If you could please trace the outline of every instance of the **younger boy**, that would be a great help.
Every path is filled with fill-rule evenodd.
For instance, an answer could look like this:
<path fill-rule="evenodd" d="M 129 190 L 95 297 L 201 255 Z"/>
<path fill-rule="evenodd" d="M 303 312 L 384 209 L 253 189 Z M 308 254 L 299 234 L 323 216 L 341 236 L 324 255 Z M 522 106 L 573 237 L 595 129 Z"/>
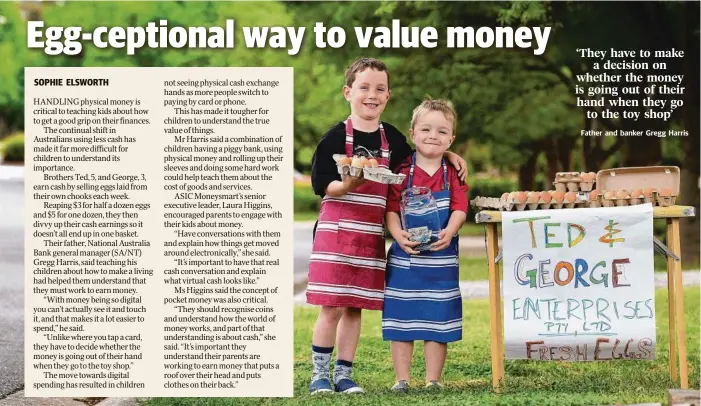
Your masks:
<path fill-rule="evenodd" d="M 383 338 L 389 341 L 397 380 L 392 390 L 403 392 L 408 390 L 414 340 L 423 340 L 426 366 L 426 386 L 432 388 L 441 388 L 441 376 L 447 353 L 447 343 L 462 339 L 462 301 L 459 286 L 458 231 L 466 219 L 468 206 L 467 187 L 460 179 L 454 168 L 447 165 L 443 156 L 454 140 L 456 128 L 457 115 L 450 101 L 427 99 L 413 111 L 410 134 L 417 149 L 409 165 L 403 164 L 397 172 L 408 175 L 402 185 L 391 185 L 387 206 L 386 225 L 395 240 L 388 253 L 387 280 L 384 299 L 383 320 Z M 429 251 L 416 252 L 417 243 L 409 240 L 410 234 L 402 228 L 400 217 L 400 200 L 403 191 L 413 187 L 424 187 L 430 190 L 436 203 L 440 230 Z M 433 219 L 434 212 L 420 211 L 404 214 L 412 218 L 413 226 L 418 227 Z"/>
<path fill-rule="evenodd" d="M 387 185 L 339 175 L 332 155 L 343 154 L 349 157 L 356 155 L 375 158 L 380 167 L 393 169 L 412 152 L 403 134 L 394 127 L 379 120 L 390 96 L 390 77 L 386 64 L 376 59 L 362 58 L 355 61 L 346 71 L 346 82 L 343 93 L 351 108 L 351 115 L 346 121 L 340 122 L 330 129 L 317 146 L 312 163 L 312 185 L 316 194 L 323 197 L 311 255 L 307 291 L 307 303 L 322 306 L 312 336 L 313 373 L 309 393 L 331 392 L 330 362 L 334 344 L 338 343 L 337 359 L 334 374 L 334 391 L 347 393 L 362 393 L 363 389 L 351 378 L 352 368 L 360 333 L 361 309 L 382 310 L 386 261 L 383 223 L 388 189 Z M 457 155 L 451 154 L 449 161 L 464 172 L 465 162 Z"/>

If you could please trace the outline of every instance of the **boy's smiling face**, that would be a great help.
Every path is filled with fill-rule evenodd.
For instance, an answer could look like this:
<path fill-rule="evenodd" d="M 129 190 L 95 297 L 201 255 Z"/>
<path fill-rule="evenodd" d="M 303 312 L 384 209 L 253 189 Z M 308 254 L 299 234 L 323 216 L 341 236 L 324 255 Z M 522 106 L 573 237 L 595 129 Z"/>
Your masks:
<path fill-rule="evenodd" d="M 417 152 L 429 158 L 433 158 L 442 157 L 444 153 L 450 146 L 454 140 L 453 127 L 453 123 L 443 112 L 434 110 L 421 115 L 417 119 L 414 128 L 409 130 L 412 140 L 416 146 Z"/>
<path fill-rule="evenodd" d="M 379 120 L 380 115 L 383 111 L 390 96 L 390 92 L 388 84 L 388 78 L 386 72 L 369 68 L 357 73 L 351 87 L 344 86 L 343 90 L 344 96 L 349 102 L 351 106 L 351 110 L 353 114 L 364 120 L 371 121 Z"/>

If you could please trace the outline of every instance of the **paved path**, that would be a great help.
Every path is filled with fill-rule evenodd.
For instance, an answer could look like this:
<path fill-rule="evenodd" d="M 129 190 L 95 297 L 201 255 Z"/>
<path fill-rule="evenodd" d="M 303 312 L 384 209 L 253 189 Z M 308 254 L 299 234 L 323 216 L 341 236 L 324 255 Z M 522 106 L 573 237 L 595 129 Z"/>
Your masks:
<path fill-rule="evenodd" d="M 24 181 L 24 176 L 25 169 L 23 166 L 5 165 L 0 165 L 0 181 L 3 180 Z"/>

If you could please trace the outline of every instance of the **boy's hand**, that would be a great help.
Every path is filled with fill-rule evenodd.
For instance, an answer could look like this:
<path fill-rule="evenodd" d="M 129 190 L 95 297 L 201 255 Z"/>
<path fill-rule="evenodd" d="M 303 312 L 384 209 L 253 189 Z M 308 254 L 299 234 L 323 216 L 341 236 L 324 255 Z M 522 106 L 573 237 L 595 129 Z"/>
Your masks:
<path fill-rule="evenodd" d="M 466 179 L 467 173 L 467 164 L 465 160 L 460 156 L 454 153 L 450 152 L 446 152 L 446 157 L 449 163 L 453 166 L 458 170 L 458 176 L 460 180 L 464 183 Z"/>
<path fill-rule="evenodd" d="M 353 190 L 365 182 L 366 180 L 363 178 L 354 177 L 349 175 L 342 175 L 342 182 L 343 186 L 346 191 L 346 193 L 351 191 Z"/>
<path fill-rule="evenodd" d="M 438 240 L 431 244 L 431 251 L 438 251 L 442 250 L 446 248 L 450 245 L 452 239 L 452 235 L 448 234 L 445 228 L 438 233 Z"/>
<path fill-rule="evenodd" d="M 399 235 L 395 238 L 400 247 L 409 255 L 418 255 L 419 252 L 412 249 L 420 244 L 419 242 L 410 240 L 411 234 L 403 230 L 398 233 Z"/>

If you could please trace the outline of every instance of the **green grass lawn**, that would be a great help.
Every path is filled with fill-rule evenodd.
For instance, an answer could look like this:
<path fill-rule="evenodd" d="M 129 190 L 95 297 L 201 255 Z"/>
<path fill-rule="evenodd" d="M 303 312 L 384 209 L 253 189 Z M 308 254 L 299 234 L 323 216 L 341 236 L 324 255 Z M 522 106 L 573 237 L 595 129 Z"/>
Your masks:
<path fill-rule="evenodd" d="M 669 348 L 666 292 L 658 289 L 656 297 L 657 329 L 657 361 L 628 361 L 563 363 L 527 361 L 505 361 L 505 382 L 501 394 L 497 394 L 491 389 L 490 328 L 487 300 L 464 301 L 464 315 L 463 340 L 449 346 L 448 358 L 444 372 L 445 390 L 431 393 L 421 389 L 424 373 L 423 356 L 417 344 L 412 372 L 412 391 L 407 396 L 389 392 L 394 376 L 388 343 L 381 339 L 380 312 L 365 312 L 360 343 L 356 359 L 354 376 L 369 393 L 350 398 L 336 394 L 311 397 L 307 392 L 311 372 L 310 355 L 311 334 L 318 310 L 312 307 L 296 307 L 294 315 L 294 398 L 276 399 L 188 398 L 153 398 L 146 404 L 154 406 L 191 405 L 195 406 L 254 405 L 391 405 L 404 404 L 459 405 L 472 404 L 489 405 L 498 404 L 523 405 L 599 405 L 666 402 L 667 389 L 677 386 L 670 381 L 668 362 Z M 699 287 L 684 289 L 689 373 L 689 383 L 692 388 L 699 389 Z"/>
<path fill-rule="evenodd" d="M 463 255 L 460 258 L 459 264 L 460 268 L 459 280 L 468 280 L 472 281 L 477 280 L 488 280 L 488 268 L 487 257 L 467 257 Z"/>
<path fill-rule="evenodd" d="M 469 222 L 466 222 L 459 231 L 459 235 L 464 236 L 479 236 L 484 237 L 485 233 L 485 228 L 483 224 L 477 224 Z"/>

